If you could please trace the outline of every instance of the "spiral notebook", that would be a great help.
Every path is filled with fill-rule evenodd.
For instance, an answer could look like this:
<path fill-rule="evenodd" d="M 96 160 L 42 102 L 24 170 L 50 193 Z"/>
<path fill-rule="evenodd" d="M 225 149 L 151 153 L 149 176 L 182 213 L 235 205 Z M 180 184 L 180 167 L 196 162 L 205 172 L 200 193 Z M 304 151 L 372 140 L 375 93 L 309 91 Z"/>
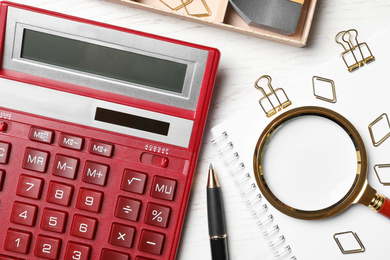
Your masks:
<path fill-rule="evenodd" d="M 275 116 L 271 118 L 266 117 L 258 102 L 262 95 L 252 86 L 247 86 L 253 88 L 253 94 L 245 100 L 248 105 L 248 111 L 242 111 L 211 129 L 216 151 L 220 154 L 223 161 L 230 174 L 223 177 L 232 179 L 239 191 L 256 223 L 259 233 L 270 249 L 269 258 L 280 259 L 300 260 L 313 259 L 319 260 L 338 259 L 351 259 L 355 260 L 366 259 L 383 259 L 388 255 L 386 242 L 390 240 L 390 220 L 361 205 L 353 205 L 341 213 L 331 218 L 319 220 L 301 220 L 292 218 L 277 211 L 261 194 L 257 187 L 253 172 L 253 155 L 258 138 L 265 127 Z M 390 92 L 387 76 L 387 63 L 390 59 L 390 54 L 387 50 L 386 42 L 390 39 L 390 33 L 386 32 L 378 36 L 373 37 L 381 40 L 366 40 L 376 60 L 352 73 L 348 72 L 345 65 L 337 53 L 325 63 L 293 83 L 283 87 L 292 103 L 286 110 L 297 107 L 310 105 L 326 107 L 339 113 L 348 119 L 357 129 L 362 137 L 365 144 L 369 160 L 368 173 L 368 181 L 379 193 L 390 197 L 390 186 L 382 186 L 375 173 L 373 165 L 383 163 L 390 163 L 390 139 L 386 140 L 380 147 L 374 147 L 368 129 L 368 125 L 384 112 L 390 115 Z M 313 95 L 312 76 L 319 76 L 334 80 L 337 103 L 326 102 L 317 98 Z"/>

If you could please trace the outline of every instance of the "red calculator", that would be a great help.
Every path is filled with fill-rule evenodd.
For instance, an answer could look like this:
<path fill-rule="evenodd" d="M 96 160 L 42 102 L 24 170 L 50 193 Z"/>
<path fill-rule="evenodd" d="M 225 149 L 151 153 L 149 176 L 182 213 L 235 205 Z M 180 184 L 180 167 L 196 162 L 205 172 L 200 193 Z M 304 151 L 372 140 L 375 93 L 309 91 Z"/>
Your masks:
<path fill-rule="evenodd" d="M 1 67 L 0 79 L 0 259 L 132 260 L 175 259 L 208 110 L 220 55 L 216 49 L 161 37 L 9 2 L 0 2 Z"/>

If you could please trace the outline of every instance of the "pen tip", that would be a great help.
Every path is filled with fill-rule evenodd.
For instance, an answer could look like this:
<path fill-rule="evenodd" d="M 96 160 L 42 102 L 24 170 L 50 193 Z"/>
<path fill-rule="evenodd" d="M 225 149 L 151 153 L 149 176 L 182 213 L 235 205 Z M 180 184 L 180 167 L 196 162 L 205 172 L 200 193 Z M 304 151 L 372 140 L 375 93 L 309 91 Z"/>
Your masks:
<path fill-rule="evenodd" d="M 213 167 L 211 162 L 209 165 L 209 169 L 212 170 L 213 170 Z"/>
<path fill-rule="evenodd" d="M 207 187 L 210 188 L 218 187 L 220 186 L 218 180 L 218 179 L 214 171 L 212 164 L 210 162 L 208 176 Z"/>

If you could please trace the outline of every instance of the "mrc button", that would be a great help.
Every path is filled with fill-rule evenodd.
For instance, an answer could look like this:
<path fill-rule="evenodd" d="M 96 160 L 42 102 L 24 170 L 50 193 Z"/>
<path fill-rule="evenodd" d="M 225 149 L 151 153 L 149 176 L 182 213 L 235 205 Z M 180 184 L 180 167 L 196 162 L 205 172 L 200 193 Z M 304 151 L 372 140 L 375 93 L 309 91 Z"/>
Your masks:
<path fill-rule="evenodd" d="M 168 166 L 169 160 L 167 157 L 156 155 L 148 153 L 143 153 L 141 156 L 141 162 L 147 164 L 156 166 L 160 167 L 165 168 Z"/>

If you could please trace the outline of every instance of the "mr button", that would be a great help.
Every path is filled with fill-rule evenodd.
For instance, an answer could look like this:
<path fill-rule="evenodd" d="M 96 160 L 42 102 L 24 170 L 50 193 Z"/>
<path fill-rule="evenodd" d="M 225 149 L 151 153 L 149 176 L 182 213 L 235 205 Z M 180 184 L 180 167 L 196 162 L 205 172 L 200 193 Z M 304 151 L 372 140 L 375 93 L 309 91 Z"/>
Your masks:
<path fill-rule="evenodd" d="M 175 198 L 174 197 L 176 186 L 176 180 L 169 179 L 163 177 L 155 176 L 153 182 L 151 193 L 152 198 L 153 197 L 171 201 Z"/>

